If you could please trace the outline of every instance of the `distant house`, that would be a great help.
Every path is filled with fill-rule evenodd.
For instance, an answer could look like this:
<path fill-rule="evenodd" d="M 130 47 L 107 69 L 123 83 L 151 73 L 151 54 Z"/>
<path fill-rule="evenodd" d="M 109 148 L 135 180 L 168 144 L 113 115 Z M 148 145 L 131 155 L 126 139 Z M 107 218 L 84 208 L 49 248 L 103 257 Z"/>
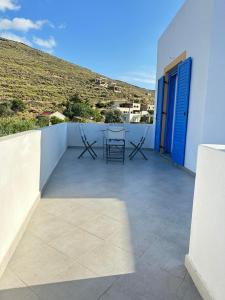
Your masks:
<path fill-rule="evenodd" d="M 114 107 L 111 108 L 118 110 L 122 113 L 122 118 L 123 122 L 128 123 L 139 123 L 141 119 L 142 116 L 141 111 L 141 105 L 138 103 L 130 103 L 124 102 L 122 103 L 118 103 L 112 106 Z"/>
<path fill-rule="evenodd" d="M 100 86 L 105 87 L 107 88 L 108 86 L 107 78 L 106 80 L 104 77 L 100 77 L 95 79 L 95 83 Z"/>
<path fill-rule="evenodd" d="M 66 118 L 66 116 L 61 113 L 57 111 L 55 112 L 46 111 L 37 116 L 37 118 L 48 117 L 49 117 L 50 120 L 51 118 L 52 117 L 57 117 L 59 119 L 64 121 Z"/>
<path fill-rule="evenodd" d="M 63 114 L 57 111 L 55 112 L 51 114 L 50 113 L 50 118 L 53 117 L 57 117 L 59 119 L 64 121 L 66 118 L 67 117 Z"/>
<path fill-rule="evenodd" d="M 153 104 L 142 104 L 141 107 L 142 115 L 146 114 L 144 115 L 150 114 L 154 114 L 155 109 L 155 105 Z"/>
<path fill-rule="evenodd" d="M 109 89 L 116 93 L 121 93 L 121 91 L 120 87 L 117 86 L 116 83 L 112 83 L 109 85 Z"/>

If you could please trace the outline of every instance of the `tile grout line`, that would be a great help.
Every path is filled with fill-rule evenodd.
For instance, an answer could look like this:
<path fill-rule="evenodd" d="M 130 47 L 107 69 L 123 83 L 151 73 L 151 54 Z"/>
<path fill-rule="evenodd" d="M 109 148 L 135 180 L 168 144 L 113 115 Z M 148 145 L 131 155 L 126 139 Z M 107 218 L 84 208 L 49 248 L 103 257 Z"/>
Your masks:
<path fill-rule="evenodd" d="M 119 280 L 120 277 L 120 275 L 118 279 L 117 277 L 111 284 L 107 289 L 106 287 L 106 290 L 100 295 L 99 296 L 96 300 L 100 300 L 112 287 L 115 283 L 115 282 Z"/>

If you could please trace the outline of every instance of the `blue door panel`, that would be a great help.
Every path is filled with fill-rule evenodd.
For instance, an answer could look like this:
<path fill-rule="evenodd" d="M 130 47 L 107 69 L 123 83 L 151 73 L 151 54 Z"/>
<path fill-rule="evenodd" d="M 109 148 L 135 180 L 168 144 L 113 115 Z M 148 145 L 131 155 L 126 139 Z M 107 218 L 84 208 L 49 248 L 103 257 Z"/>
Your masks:
<path fill-rule="evenodd" d="M 173 161 L 182 166 L 184 165 L 185 154 L 186 140 L 187 128 L 188 118 L 189 100 L 190 90 L 191 74 L 192 60 L 193 59 L 189 58 L 181 63 L 178 67 L 177 91 L 175 116 L 174 133 L 173 146 L 172 157 Z"/>
<path fill-rule="evenodd" d="M 160 151 L 161 137 L 162 119 L 163 97 L 164 99 L 164 82 L 165 78 L 163 75 L 158 81 L 158 85 L 157 104 L 156 118 L 155 131 L 155 146 L 154 144 L 155 151 Z"/>
<path fill-rule="evenodd" d="M 175 72 L 169 74 L 168 83 L 168 91 L 167 102 L 166 117 L 165 136 L 165 146 L 164 144 L 165 149 L 165 153 L 171 153 L 171 148 L 173 129 L 173 121 L 174 107 L 176 88 L 176 83 L 177 73 Z"/>

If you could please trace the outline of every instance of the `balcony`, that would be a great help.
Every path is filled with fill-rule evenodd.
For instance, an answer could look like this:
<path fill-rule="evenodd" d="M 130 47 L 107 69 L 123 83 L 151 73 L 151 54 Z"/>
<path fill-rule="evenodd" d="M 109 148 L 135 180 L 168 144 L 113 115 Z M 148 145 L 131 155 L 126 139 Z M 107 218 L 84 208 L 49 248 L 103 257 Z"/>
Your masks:
<path fill-rule="evenodd" d="M 146 150 L 149 160 L 145 161 L 139 156 L 132 161 L 126 160 L 125 166 L 119 163 L 106 164 L 102 157 L 102 150 L 97 148 L 98 160 L 94 161 L 88 156 L 80 160 L 77 159 L 80 142 L 76 124 L 62 124 L 48 128 L 1 139 L 1 178 L 4 170 L 4 179 L 1 179 L 1 199 L 3 209 L 1 213 L 0 224 L 3 229 L 0 235 L 0 243 L 4 246 L 0 251 L 2 265 L 5 270 L 0 281 L 0 299 L 39 299 L 43 300 L 60 299 L 83 299 L 87 300 L 112 299 L 194 300 L 201 299 L 184 266 L 185 256 L 188 252 L 194 184 L 194 177 L 183 170 L 175 167 L 171 162 L 161 157 L 149 149 Z M 100 125 L 88 124 L 86 133 L 93 137 L 97 137 L 99 147 L 101 144 Z M 129 138 L 137 139 L 143 129 L 141 125 L 129 125 Z M 152 138 L 151 133 L 145 147 L 152 148 Z"/>

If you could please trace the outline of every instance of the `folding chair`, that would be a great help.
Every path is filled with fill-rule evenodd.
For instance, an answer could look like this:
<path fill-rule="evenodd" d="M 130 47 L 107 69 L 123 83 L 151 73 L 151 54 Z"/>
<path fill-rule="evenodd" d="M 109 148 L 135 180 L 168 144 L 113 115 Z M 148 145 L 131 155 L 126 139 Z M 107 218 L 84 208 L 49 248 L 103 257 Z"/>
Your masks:
<path fill-rule="evenodd" d="M 134 144 L 136 143 L 130 141 L 130 144 L 134 147 L 133 151 L 129 154 L 130 161 L 131 160 L 135 157 L 138 152 L 142 155 L 145 160 L 149 160 L 148 159 L 145 154 L 144 154 L 142 150 L 142 146 L 143 146 L 146 139 L 147 133 L 148 135 L 149 127 L 146 127 L 144 133 L 144 134 L 141 138 L 138 143 Z"/>
<path fill-rule="evenodd" d="M 85 148 L 84 149 L 80 155 L 79 155 L 78 159 L 79 159 L 88 151 L 92 158 L 95 159 L 97 158 L 97 154 L 95 152 L 92 147 L 97 141 L 95 141 L 91 143 L 89 143 L 85 134 L 83 128 L 81 124 L 79 124 L 79 129 L 81 137 L 83 143 Z"/>
<path fill-rule="evenodd" d="M 125 155 L 125 129 L 122 127 L 110 126 L 106 131 L 105 143 L 106 157 L 106 162 L 111 161 L 122 161 L 124 165 Z"/>

